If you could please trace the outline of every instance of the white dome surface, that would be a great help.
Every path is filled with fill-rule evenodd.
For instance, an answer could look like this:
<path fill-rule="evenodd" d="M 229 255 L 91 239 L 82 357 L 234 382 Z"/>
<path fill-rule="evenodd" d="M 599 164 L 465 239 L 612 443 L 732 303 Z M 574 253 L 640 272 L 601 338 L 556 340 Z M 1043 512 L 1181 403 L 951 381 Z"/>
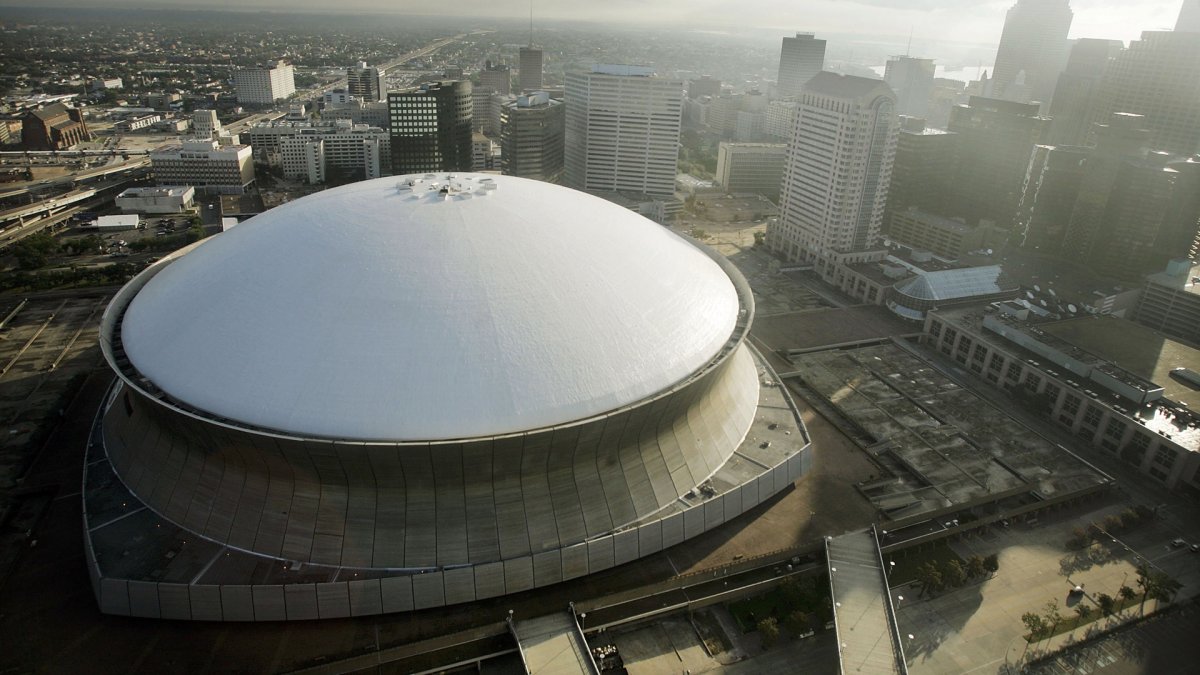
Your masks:
<path fill-rule="evenodd" d="M 440 194 L 446 175 L 383 178 L 325 191 L 272 209 L 198 246 L 153 277 L 131 302 L 120 330 L 125 351 L 136 369 L 177 400 L 230 420 L 298 435 L 359 440 L 438 440 L 503 434 L 571 422 L 616 409 L 671 387 L 710 361 L 732 334 L 740 307 L 735 288 L 722 268 L 686 241 L 627 209 L 571 189 L 513 177 L 455 174 L 456 192 Z"/>

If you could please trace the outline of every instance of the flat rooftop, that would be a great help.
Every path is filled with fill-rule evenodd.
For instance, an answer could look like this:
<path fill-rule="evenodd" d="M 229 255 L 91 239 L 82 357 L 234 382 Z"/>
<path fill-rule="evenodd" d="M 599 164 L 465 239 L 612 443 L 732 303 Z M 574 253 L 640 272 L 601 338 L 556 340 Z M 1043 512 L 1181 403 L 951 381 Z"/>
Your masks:
<path fill-rule="evenodd" d="M 1187 368 L 1200 373 L 1200 350 L 1173 340 L 1149 328 L 1133 322 L 1109 317 L 1090 317 L 1086 317 L 1041 324 L 1040 329 L 1162 387 L 1166 397 L 1195 411 L 1200 411 L 1200 392 L 1170 376 L 1171 371 L 1178 368 Z"/>
<path fill-rule="evenodd" d="M 1081 493 L 1108 483 L 1109 477 L 1042 437 L 967 389 L 963 389 L 923 360 L 895 343 L 853 349 L 820 351 L 793 357 L 794 367 L 806 386 L 832 404 L 847 420 L 877 441 L 870 450 L 891 475 L 863 485 L 862 492 L 891 521 L 904 521 L 1011 498 L 1034 501 Z"/>

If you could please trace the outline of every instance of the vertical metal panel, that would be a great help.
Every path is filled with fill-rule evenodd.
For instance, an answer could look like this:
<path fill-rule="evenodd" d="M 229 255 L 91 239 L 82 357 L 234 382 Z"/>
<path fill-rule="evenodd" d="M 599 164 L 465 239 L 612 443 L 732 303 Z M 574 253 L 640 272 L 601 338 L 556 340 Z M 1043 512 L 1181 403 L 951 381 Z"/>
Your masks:
<path fill-rule="evenodd" d="M 662 546 L 664 550 L 681 542 L 684 540 L 684 513 L 676 513 L 663 519 L 661 523 L 662 533 Z"/>
<path fill-rule="evenodd" d="M 689 539 L 703 533 L 704 529 L 704 503 L 695 507 L 689 508 L 683 512 L 684 531 L 683 535 L 684 539 Z"/>
<path fill-rule="evenodd" d="M 158 588 L 158 604 L 162 619 L 187 620 L 192 620 L 191 605 L 188 586 L 183 584 L 159 583 Z"/>
<path fill-rule="evenodd" d="M 475 591 L 476 599 L 483 599 L 501 596 L 505 594 L 504 564 L 500 562 L 492 562 L 473 567 L 475 579 Z"/>
<path fill-rule="evenodd" d="M 406 518 L 404 527 L 405 545 L 405 567 L 431 567 L 436 565 L 437 547 L 436 518 L 436 491 L 429 445 L 400 449 L 398 456 L 402 464 L 405 480 Z"/>
<path fill-rule="evenodd" d="M 404 563 L 406 511 L 406 499 L 404 495 L 404 476 L 395 448 L 384 446 L 367 446 L 366 452 L 379 490 L 376 502 L 373 567 L 401 567 Z"/>
<path fill-rule="evenodd" d="M 342 558 L 342 547 L 345 530 L 349 489 L 345 472 L 333 444 L 319 445 L 309 443 L 309 454 L 320 480 L 320 497 L 314 525 L 314 540 L 310 561 L 321 564 L 338 565 Z"/>
<path fill-rule="evenodd" d="M 710 530 L 720 525 L 725 522 L 724 503 L 724 494 L 708 501 L 703 504 L 703 512 L 704 522 L 703 527 L 704 531 Z"/>
<path fill-rule="evenodd" d="M 561 549 L 561 564 L 562 580 L 567 580 L 583 576 L 588 573 L 588 554 L 589 544 L 586 542 L 585 542 Z"/>
<path fill-rule="evenodd" d="M 496 520 L 499 533 L 500 556 L 505 559 L 521 557 L 529 554 L 530 547 L 523 495 L 521 487 L 522 441 L 520 437 L 497 439 L 493 442 L 494 453 L 493 468 Z"/>
<path fill-rule="evenodd" d="M 550 450 L 547 463 L 547 475 L 550 497 L 553 505 L 554 519 L 558 532 L 558 541 L 564 544 L 582 541 L 588 536 L 581 508 L 579 489 L 575 485 L 574 470 L 574 455 L 579 436 L 579 427 L 575 426 L 555 430 L 552 435 Z"/>
<path fill-rule="evenodd" d="M 368 567 L 372 564 L 374 544 L 377 490 L 374 476 L 364 446 L 341 447 L 339 454 L 341 463 L 346 473 L 348 488 L 345 529 L 342 551 L 341 565 L 353 567 Z"/>
<path fill-rule="evenodd" d="M 333 583 L 316 583 L 316 595 L 318 614 L 321 619 L 340 618 L 350 617 L 350 606 L 348 582 L 335 582 Z"/>
<path fill-rule="evenodd" d="M 562 559 L 560 550 L 554 550 L 533 555 L 533 578 L 535 587 L 541 587 L 562 581 Z"/>
<path fill-rule="evenodd" d="M 414 608 L 412 576 L 386 577 L 380 580 L 380 587 L 383 605 L 383 612 L 388 613 L 410 611 Z"/>
<path fill-rule="evenodd" d="M 490 440 L 463 444 L 462 452 L 464 479 L 464 491 L 469 559 L 475 561 L 496 560 L 500 558 L 499 534 L 496 519 L 496 506 L 493 490 L 493 463 L 492 444 Z"/>
<path fill-rule="evenodd" d="M 446 605 L 446 598 L 443 574 L 439 572 L 429 572 L 424 574 L 419 574 L 411 576 L 413 591 L 414 609 L 422 609 Z"/>
<path fill-rule="evenodd" d="M 293 473 L 292 492 L 290 506 L 287 512 L 287 520 L 281 552 L 282 557 L 297 560 L 310 560 L 317 513 L 320 504 L 321 492 L 320 480 L 305 443 L 284 439 L 276 439 L 274 442 Z"/>
<path fill-rule="evenodd" d="M 436 495 L 436 560 L 438 565 L 467 564 L 470 560 L 468 554 L 467 518 L 465 499 L 462 447 L 457 444 L 447 444 L 431 449 L 431 459 Z"/>
<path fill-rule="evenodd" d="M 311 620 L 319 617 L 317 606 L 317 602 L 315 584 L 288 584 L 283 586 L 284 592 L 285 608 L 288 620 Z"/>
<path fill-rule="evenodd" d="M 130 604 L 128 592 L 128 581 L 103 577 L 100 581 L 100 608 L 103 613 L 126 616 L 130 615 Z"/>
<path fill-rule="evenodd" d="M 639 531 L 630 529 L 618 533 L 612 536 L 613 542 L 614 556 L 613 565 L 618 566 L 634 560 L 639 557 Z"/>
<path fill-rule="evenodd" d="M 220 588 L 222 615 L 224 621 L 255 621 L 255 612 L 252 590 L 249 585 L 239 585 L 235 586 L 227 585 Z"/>
<path fill-rule="evenodd" d="M 628 417 L 621 415 L 614 415 L 606 419 L 600 443 L 597 449 L 597 468 L 608 509 L 614 526 L 618 526 L 634 521 L 637 517 L 635 505 L 630 494 L 620 457 L 620 440 Z"/>
<path fill-rule="evenodd" d="M 138 617 L 155 618 L 160 618 L 160 612 L 157 583 L 141 581 L 128 581 L 129 605 L 129 615 Z"/>
<path fill-rule="evenodd" d="M 587 573 L 595 572 L 613 567 L 615 558 L 613 537 L 609 536 L 587 541 Z"/>
<path fill-rule="evenodd" d="M 533 561 L 531 557 L 522 557 L 515 559 L 503 561 L 504 569 L 505 593 L 509 594 L 528 590 L 534 587 Z"/>
<path fill-rule="evenodd" d="M 561 546 L 547 478 L 548 461 L 550 449 L 550 436 L 544 433 L 524 436 L 521 466 L 521 490 L 529 537 L 530 550 L 536 553 Z"/>
<path fill-rule="evenodd" d="M 662 523 L 659 521 L 653 521 L 637 528 L 638 544 L 639 557 L 644 557 L 663 550 Z"/>
<path fill-rule="evenodd" d="M 287 619 L 286 605 L 284 587 L 280 585 L 255 585 L 250 587 L 253 599 L 254 615 L 254 621 L 281 621 Z"/>
<path fill-rule="evenodd" d="M 378 615 L 384 612 L 381 588 L 381 582 L 378 578 L 368 580 L 353 580 L 346 583 L 347 587 L 350 610 L 352 616 Z M 411 607 L 411 592 L 409 598 Z"/>
<path fill-rule="evenodd" d="M 573 453 L 572 463 L 574 475 L 574 483 L 577 489 L 587 536 L 595 536 L 611 530 L 614 526 L 605 495 L 597 466 L 597 457 L 603 432 L 602 423 L 584 425 L 579 431 L 578 441 Z"/>
<path fill-rule="evenodd" d="M 219 621 L 226 620 L 223 613 L 220 587 L 211 585 L 192 585 L 186 587 L 189 595 L 191 616 L 193 620 L 212 621 Z"/>
<path fill-rule="evenodd" d="M 445 589 L 444 604 L 451 605 L 460 603 L 473 602 L 476 598 L 475 575 L 473 568 L 468 567 L 448 569 L 442 573 Z"/>

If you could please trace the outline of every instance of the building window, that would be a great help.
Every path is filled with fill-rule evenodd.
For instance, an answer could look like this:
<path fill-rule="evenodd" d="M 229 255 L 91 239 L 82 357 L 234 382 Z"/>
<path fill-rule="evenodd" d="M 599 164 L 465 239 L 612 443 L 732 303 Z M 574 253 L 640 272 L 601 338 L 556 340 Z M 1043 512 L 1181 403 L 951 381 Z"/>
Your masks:
<path fill-rule="evenodd" d="M 1098 426 L 1102 416 L 1102 410 L 1095 406 L 1089 405 L 1086 410 L 1083 419 L 1084 424 L 1094 428 Z"/>
<path fill-rule="evenodd" d="M 1074 415 L 1078 412 L 1081 402 L 1081 398 L 1074 395 L 1068 394 L 1065 398 L 1062 409 L 1065 414 Z"/>
<path fill-rule="evenodd" d="M 1125 423 L 1120 418 L 1114 417 L 1108 421 L 1105 430 L 1105 435 L 1118 440 L 1123 435 L 1126 427 Z"/>
<path fill-rule="evenodd" d="M 1019 381 L 1022 368 L 1020 363 L 1015 361 L 1010 364 L 1006 373 L 1005 379 L 1015 382 Z"/>
<path fill-rule="evenodd" d="M 1169 447 L 1161 447 L 1155 452 L 1154 463 L 1168 470 L 1173 466 L 1176 460 L 1177 454 L 1175 450 Z"/>

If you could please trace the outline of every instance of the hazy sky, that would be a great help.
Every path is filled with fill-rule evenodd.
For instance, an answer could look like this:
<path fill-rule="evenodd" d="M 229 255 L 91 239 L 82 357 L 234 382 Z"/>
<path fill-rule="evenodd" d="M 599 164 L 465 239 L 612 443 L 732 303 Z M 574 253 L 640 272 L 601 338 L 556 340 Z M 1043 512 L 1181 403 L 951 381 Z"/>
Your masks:
<path fill-rule="evenodd" d="M 785 31 L 905 35 L 911 26 L 916 39 L 998 43 L 1005 12 L 1016 0 L 551 0 L 535 0 L 535 14 L 548 19 L 573 19 L 636 23 L 662 23 L 700 25 L 710 28 L 744 24 Z M 457 0 L 447 3 L 424 0 L 306 0 L 41 0 L 0 0 L 0 5 L 23 6 L 109 6 L 293 10 L 320 11 L 376 11 L 439 15 L 527 17 L 529 0 Z M 1076 15 L 1070 36 L 1135 40 L 1142 30 L 1172 28 L 1182 0 L 1070 0 Z"/>

